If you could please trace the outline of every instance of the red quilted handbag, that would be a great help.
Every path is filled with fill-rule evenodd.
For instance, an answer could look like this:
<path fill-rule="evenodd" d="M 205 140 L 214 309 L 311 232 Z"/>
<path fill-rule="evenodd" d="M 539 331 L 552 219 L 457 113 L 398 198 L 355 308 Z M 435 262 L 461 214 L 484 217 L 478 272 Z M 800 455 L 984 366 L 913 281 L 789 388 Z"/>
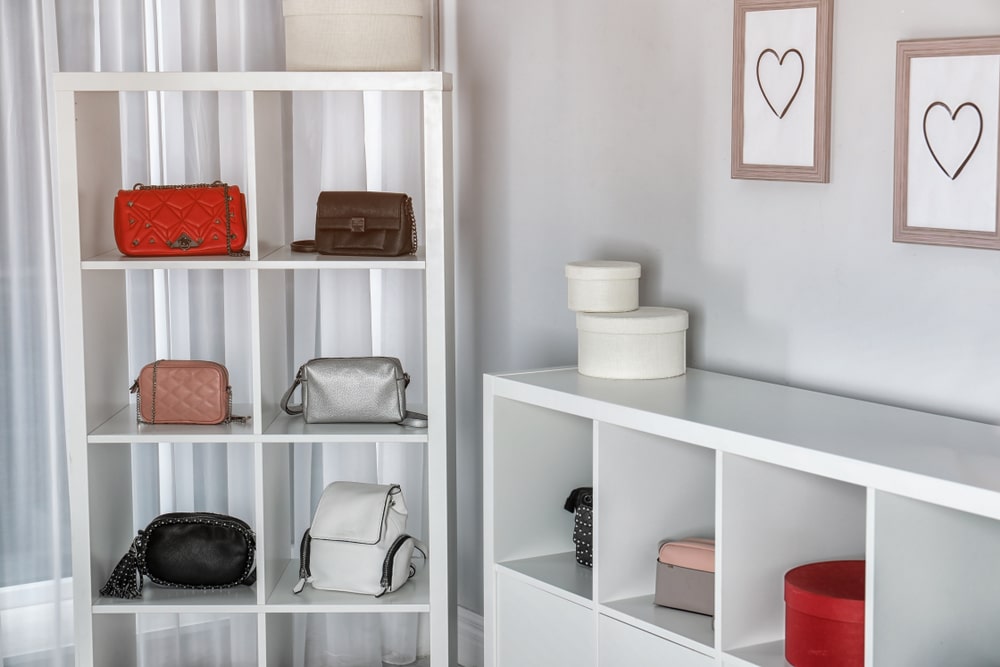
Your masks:
<path fill-rule="evenodd" d="M 137 184 L 132 190 L 120 190 L 115 198 L 114 215 L 114 230 L 117 247 L 124 255 L 145 257 L 199 255 L 218 255 L 247 256 L 250 252 L 243 250 L 247 234 L 245 198 L 237 186 L 216 181 L 210 184 L 152 186 Z"/>
<path fill-rule="evenodd" d="M 235 417 L 231 414 L 232 404 L 227 367 L 214 362 L 199 360 L 159 360 L 142 368 L 130 391 L 137 394 L 137 422 L 149 424 L 218 424 L 233 421 L 245 421 L 246 417 Z"/>

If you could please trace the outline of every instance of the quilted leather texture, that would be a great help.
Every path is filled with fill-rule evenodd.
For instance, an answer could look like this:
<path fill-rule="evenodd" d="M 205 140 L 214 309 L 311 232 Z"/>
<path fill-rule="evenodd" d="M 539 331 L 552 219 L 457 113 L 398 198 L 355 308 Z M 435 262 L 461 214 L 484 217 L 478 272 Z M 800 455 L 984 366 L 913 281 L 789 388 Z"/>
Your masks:
<path fill-rule="evenodd" d="M 115 200 L 114 215 L 115 240 L 119 251 L 128 256 L 226 255 L 226 204 L 222 185 L 201 187 L 179 187 L 167 189 L 142 189 L 120 190 Z M 246 243 L 246 225 L 245 198 L 237 186 L 232 185 L 228 187 L 230 198 L 232 251 L 240 251 Z"/>
<path fill-rule="evenodd" d="M 148 364 L 141 370 L 138 382 L 139 410 L 142 421 L 150 423 L 193 424 L 217 424 L 227 420 L 229 407 L 228 373 L 225 367 L 215 362 L 196 360 L 160 360 L 156 371 L 155 416 L 154 420 L 154 393 L 153 386 L 154 364 Z"/>

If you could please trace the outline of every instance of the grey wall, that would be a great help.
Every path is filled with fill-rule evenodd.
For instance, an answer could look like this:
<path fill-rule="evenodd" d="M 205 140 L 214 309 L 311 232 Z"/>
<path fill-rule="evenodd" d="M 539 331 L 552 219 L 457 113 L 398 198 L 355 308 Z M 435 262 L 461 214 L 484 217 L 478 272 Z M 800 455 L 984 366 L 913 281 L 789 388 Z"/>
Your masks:
<path fill-rule="evenodd" d="M 459 415 L 459 603 L 477 612 L 482 609 L 481 373 L 576 363 L 575 320 L 567 310 L 563 264 L 576 259 L 615 258 L 642 262 L 640 294 L 643 305 L 677 306 L 690 310 L 689 365 L 1000 424 L 1000 255 L 997 251 L 897 244 L 891 242 L 892 215 L 895 42 L 900 39 L 1000 34 L 1000 1 L 984 0 L 835 0 L 831 183 L 825 185 L 730 180 L 733 0 L 452 0 L 445 5 L 451 45 L 445 63 L 456 75 L 459 252 L 458 323 Z"/>

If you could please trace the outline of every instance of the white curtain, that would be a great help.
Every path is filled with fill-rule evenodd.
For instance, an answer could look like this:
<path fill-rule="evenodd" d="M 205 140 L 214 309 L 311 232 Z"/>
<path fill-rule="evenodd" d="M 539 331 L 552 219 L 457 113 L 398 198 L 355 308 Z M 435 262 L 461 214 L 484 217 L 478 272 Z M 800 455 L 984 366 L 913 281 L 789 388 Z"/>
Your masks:
<path fill-rule="evenodd" d="M 49 71 L 266 70 L 283 69 L 281 1 L 46 0 L 0 3 L 0 208 L 3 212 L 0 314 L 8 324 L 3 340 L 0 422 L 4 481 L 0 506 L 0 659 L 36 654 L 45 665 L 72 658 L 66 579 L 69 575 L 67 489 L 59 387 L 57 278 L 46 77 Z M 293 238 L 312 238 L 316 196 L 320 190 L 366 189 L 411 192 L 420 211 L 419 100 L 408 94 L 296 94 L 291 105 Z M 422 274 L 418 271 L 319 271 L 295 274 L 288 380 L 298 365 L 315 356 L 396 355 L 415 379 L 406 396 L 416 410 L 424 403 Z M 206 358 L 223 362 L 230 369 L 235 404 L 250 404 L 249 280 L 220 271 L 129 271 L 129 360 L 133 373 L 155 358 Z M 151 95 L 122 95 L 123 184 L 204 182 L 218 179 L 246 184 L 242 96 L 235 94 L 178 93 Z M 192 510 L 220 511 L 247 519 L 254 517 L 252 449 L 244 445 L 163 444 L 133 446 L 133 528 L 139 529 L 160 512 Z M 408 533 L 424 535 L 425 451 L 411 444 L 298 444 L 289 448 L 293 495 L 288 537 L 290 551 L 307 524 L 324 485 L 338 479 L 400 483 L 410 508 Z M 296 651 L 291 664 L 363 667 L 410 663 L 426 652 L 425 633 L 416 614 L 295 616 Z M 257 664 L 254 616 L 138 615 L 137 652 L 142 666 Z"/>
<path fill-rule="evenodd" d="M 36 2 L 0 2 L 0 318 L 4 323 L 0 337 L 0 537 L 0 656 L 5 662 L 16 657 L 24 664 L 58 665 L 71 663 L 72 619 L 66 578 L 70 576 L 66 459 L 63 447 L 55 233 L 49 146 L 47 72 L 56 66 L 54 43 L 43 38 L 52 31 L 51 10 Z"/>

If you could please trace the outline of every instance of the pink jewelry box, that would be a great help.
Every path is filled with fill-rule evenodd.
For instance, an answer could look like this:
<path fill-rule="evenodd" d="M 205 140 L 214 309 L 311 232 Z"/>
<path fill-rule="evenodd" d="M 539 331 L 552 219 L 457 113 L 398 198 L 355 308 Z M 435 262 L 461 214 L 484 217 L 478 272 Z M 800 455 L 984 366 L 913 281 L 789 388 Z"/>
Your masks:
<path fill-rule="evenodd" d="M 715 566 L 715 548 L 714 539 L 693 538 L 661 542 L 658 556 L 654 604 L 714 616 Z"/>

